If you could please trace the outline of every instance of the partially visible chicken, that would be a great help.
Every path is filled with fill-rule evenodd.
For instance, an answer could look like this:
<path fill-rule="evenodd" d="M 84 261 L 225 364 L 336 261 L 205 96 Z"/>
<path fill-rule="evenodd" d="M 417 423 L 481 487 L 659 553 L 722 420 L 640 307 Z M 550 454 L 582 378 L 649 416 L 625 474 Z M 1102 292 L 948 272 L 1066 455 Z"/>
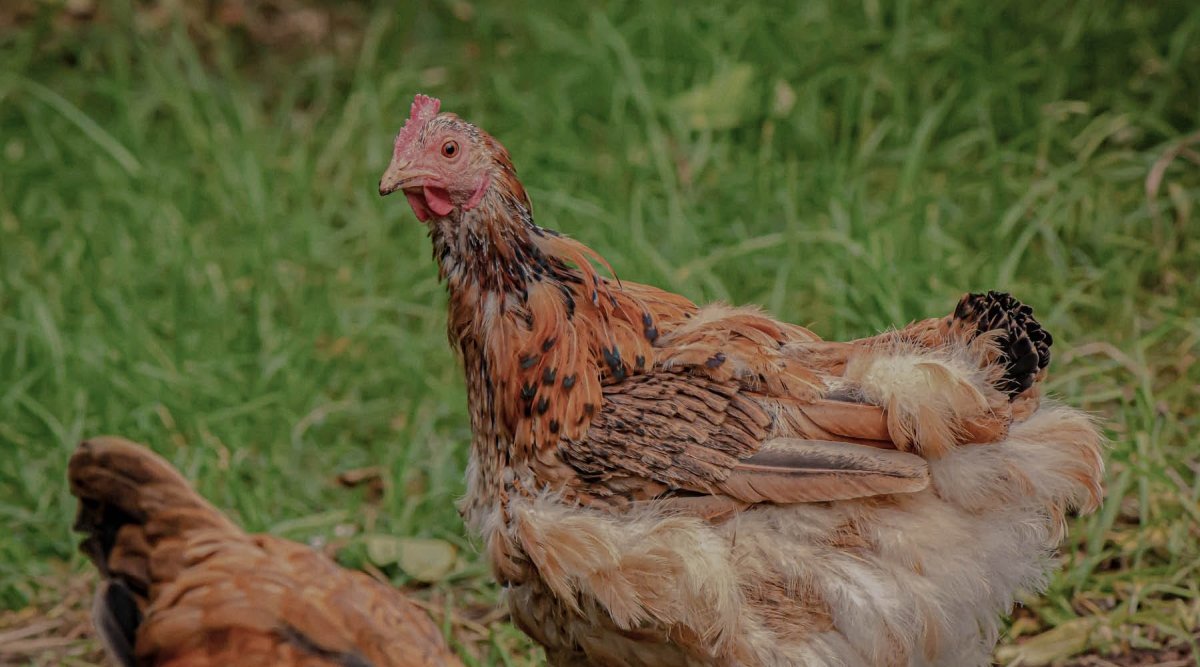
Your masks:
<path fill-rule="evenodd" d="M 115 437 L 101 437 L 82 442 L 69 462 L 70 491 L 80 500 L 75 529 L 88 534 L 80 548 L 95 564 L 104 578 L 95 598 L 93 621 L 110 655 L 117 664 L 198 667 L 274 665 L 435 667 L 461 665 L 428 617 L 400 593 L 362 573 L 345 570 L 308 547 L 277 537 L 247 534 L 206 501 L 166 461 L 145 447 Z"/>
<path fill-rule="evenodd" d="M 1040 400 L 1050 341 L 1027 307 L 1004 294 L 967 295 L 953 314 L 861 341 L 834 343 L 752 308 L 697 304 L 654 287 L 603 277 L 593 264 L 608 266 L 593 249 L 534 223 L 530 202 L 505 149 L 484 131 L 441 109 L 438 100 L 417 95 L 379 186 L 380 195 L 400 191 L 429 230 L 440 275 L 449 285 L 449 339 L 464 362 L 473 437 L 464 510 L 471 525 L 483 535 L 495 575 L 507 587 L 514 620 L 541 644 L 555 665 L 984 665 L 1017 592 L 1043 586 L 1068 511 L 1095 508 L 1101 495 L 1100 437 L 1087 415 Z"/>

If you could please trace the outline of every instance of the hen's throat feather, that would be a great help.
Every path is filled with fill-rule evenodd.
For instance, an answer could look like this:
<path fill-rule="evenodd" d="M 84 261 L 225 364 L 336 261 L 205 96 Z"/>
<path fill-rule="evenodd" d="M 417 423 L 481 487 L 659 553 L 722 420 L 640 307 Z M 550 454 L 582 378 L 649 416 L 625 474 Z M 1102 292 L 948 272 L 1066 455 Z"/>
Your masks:
<path fill-rule="evenodd" d="M 476 289 L 504 295 L 519 296 L 532 280 L 540 280 L 553 268 L 565 270 L 563 266 L 551 267 L 547 257 L 534 240 L 552 233 L 533 224 L 528 205 L 497 194 L 484 195 L 480 204 L 471 210 L 456 210 L 433 221 L 430 228 L 435 258 L 439 265 L 440 277 L 447 282 L 452 294 L 464 290 Z"/>

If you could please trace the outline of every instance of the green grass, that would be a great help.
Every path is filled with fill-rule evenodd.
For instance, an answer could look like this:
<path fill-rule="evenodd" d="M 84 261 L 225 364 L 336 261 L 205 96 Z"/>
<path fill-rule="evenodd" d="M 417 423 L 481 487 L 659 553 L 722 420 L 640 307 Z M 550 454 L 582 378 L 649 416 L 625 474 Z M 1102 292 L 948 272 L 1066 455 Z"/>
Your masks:
<path fill-rule="evenodd" d="M 1057 340 L 1050 388 L 1068 402 L 1099 414 L 1111 435 L 1109 496 L 1101 513 L 1074 522 L 1059 577 L 1014 623 L 1013 636 L 1053 630 L 1069 649 L 1105 651 L 1195 639 L 1200 615 L 1200 147 L 1188 148 L 1200 126 L 1200 5 L 1184 2 L 818 2 L 684 7 L 658 0 L 551 9 L 533 1 L 478 5 L 451 0 L 419 8 L 366 5 L 337 10 L 336 33 L 310 46 L 262 45 L 238 29 L 175 20 L 151 29 L 120 1 L 103 20 L 71 26 L 42 17 L 0 33 L 0 526 L 0 610 L 36 604 L 60 572 L 85 573 L 70 527 L 74 508 L 63 481 L 67 456 L 87 434 L 118 433 L 150 443 L 249 529 L 334 541 L 336 530 L 445 538 L 465 548 L 463 571 L 435 587 L 434 597 L 488 602 L 493 593 L 452 504 L 462 491 L 468 432 L 462 377 L 445 341 L 444 301 L 423 231 L 402 200 L 379 199 L 375 186 L 414 91 L 432 94 L 506 143 L 533 198 L 537 222 L 577 236 L 606 255 L 620 275 L 703 299 L 754 302 L 830 337 L 867 335 L 895 323 L 946 312 L 965 289 L 1005 288 L 1033 306 Z M 500 624 L 480 645 L 481 664 L 535 664 L 514 630 Z M 381 465 L 391 482 L 376 505 L 332 482 L 337 471 Z M 1159 183 L 1148 193 L 1147 176 L 1173 154 Z M 361 542 L 351 536 L 345 558 L 361 561 Z"/>

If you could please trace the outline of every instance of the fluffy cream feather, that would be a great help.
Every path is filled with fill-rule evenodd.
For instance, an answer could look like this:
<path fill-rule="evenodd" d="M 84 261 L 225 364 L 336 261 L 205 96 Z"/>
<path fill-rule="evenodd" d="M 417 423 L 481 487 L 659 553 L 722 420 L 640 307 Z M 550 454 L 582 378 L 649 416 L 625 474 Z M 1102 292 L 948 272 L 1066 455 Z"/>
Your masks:
<path fill-rule="evenodd" d="M 848 363 L 843 376 L 835 380 L 835 387 L 855 387 L 869 403 L 886 407 L 889 432 L 901 447 L 914 449 L 930 459 L 942 456 L 959 442 L 970 442 L 971 425 L 986 421 L 1008 398 L 994 387 L 999 366 L 980 364 L 980 359 L 991 355 L 992 337 L 983 335 L 970 342 L 930 349 L 901 341 L 888 343 L 856 357 Z"/>
<path fill-rule="evenodd" d="M 550 655 L 553 664 L 666 665 L 921 665 L 955 667 L 989 664 L 1001 616 L 1011 610 L 1017 592 L 1044 588 L 1069 511 L 1093 509 L 1100 501 L 1101 436 L 1089 416 L 1062 405 L 1044 404 L 1030 419 L 1011 425 L 1007 438 L 998 443 L 945 449 L 930 460 L 931 486 L 917 493 L 868 499 L 784 506 L 758 505 L 719 525 L 646 507 L 620 515 L 570 506 L 551 496 L 511 501 L 511 522 L 484 521 L 483 532 L 519 548 L 538 570 L 537 580 L 512 584 L 513 615 L 522 628 L 548 646 L 579 646 L 582 652 Z M 988 409 L 987 385 L 964 352 L 936 352 L 877 355 L 846 374 L 866 395 L 891 407 L 910 422 L 921 446 L 942 435 L 922 426 L 933 421 L 956 423 Z M 712 646 L 711 654 L 687 654 L 695 646 Z M 897 381 L 895 376 L 915 374 L 921 382 Z M 937 410 L 936 420 L 921 411 Z"/>

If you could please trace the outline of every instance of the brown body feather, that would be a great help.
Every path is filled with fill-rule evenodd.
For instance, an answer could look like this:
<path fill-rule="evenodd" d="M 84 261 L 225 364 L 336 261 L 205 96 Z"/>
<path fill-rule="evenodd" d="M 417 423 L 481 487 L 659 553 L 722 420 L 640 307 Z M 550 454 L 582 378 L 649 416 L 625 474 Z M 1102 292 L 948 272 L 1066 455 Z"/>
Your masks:
<path fill-rule="evenodd" d="M 447 648 L 435 625 L 399 592 L 360 573 L 342 569 L 326 557 L 305 546 L 272 536 L 247 534 L 196 493 L 168 463 L 148 449 L 118 438 L 95 438 L 81 444 L 69 463 L 70 490 L 81 501 L 76 528 L 88 535 L 81 547 L 105 577 L 97 597 L 94 618 L 111 656 L 120 664 L 195 667 L 246 665 L 447 667 L 462 665 Z"/>
<path fill-rule="evenodd" d="M 601 275 L 604 260 L 584 245 L 533 224 L 530 204 L 505 151 L 487 134 L 451 114 L 436 115 L 437 101 L 419 96 L 379 187 L 382 195 L 401 189 L 431 232 L 434 254 L 450 292 L 449 335 L 465 366 L 473 434 L 465 516 L 484 537 L 497 578 L 509 586 L 515 619 L 546 648 L 554 664 L 973 664 L 983 660 L 997 621 L 1019 586 L 1036 586 L 1057 536 L 1053 523 L 1067 511 L 1099 502 L 1099 434 L 1075 412 L 1052 420 L 1038 398 L 1050 342 L 1027 308 L 1005 295 L 967 295 L 954 314 L 851 343 L 833 343 L 751 308 L 695 305 L 679 295 Z M 979 475 L 986 470 L 1006 481 L 994 486 L 995 512 L 970 509 L 953 476 Z M 913 607 L 890 618 L 876 613 L 879 597 L 911 600 Z M 1023 527 L 1031 530 L 989 547 L 998 558 L 963 551 Z M 838 563 L 852 557 L 831 582 L 810 563 Z M 877 511 L 910 531 L 904 538 L 878 523 Z M 954 554 L 935 578 L 919 568 Z M 1045 444 L 1012 458 L 1026 440 Z M 1056 455 L 1054 446 L 1070 452 L 1071 466 Z M 971 455 L 972 450 L 995 450 L 996 457 Z M 1006 495 L 1024 489 L 1018 504 Z M 1049 471 L 1039 478 L 1026 465 Z"/>

